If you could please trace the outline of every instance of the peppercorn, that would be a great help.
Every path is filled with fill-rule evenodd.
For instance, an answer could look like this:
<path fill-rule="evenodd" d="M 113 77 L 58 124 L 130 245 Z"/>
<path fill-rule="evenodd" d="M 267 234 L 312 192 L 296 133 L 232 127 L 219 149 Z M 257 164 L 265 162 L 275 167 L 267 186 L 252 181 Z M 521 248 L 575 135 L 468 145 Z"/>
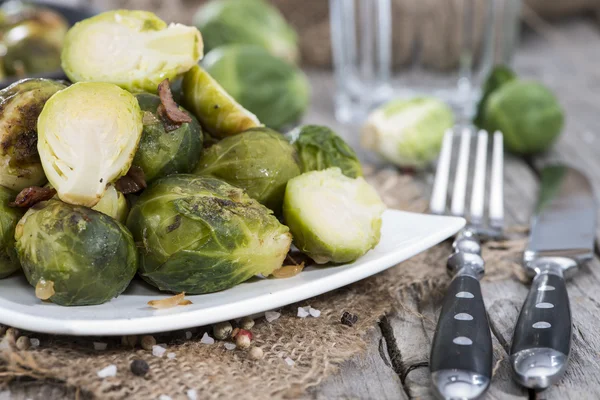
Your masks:
<path fill-rule="evenodd" d="M 18 350 L 25 350 L 29 349 L 30 345 L 30 341 L 28 337 L 26 336 L 22 336 L 18 338 L 16 342 L 16 346 Z"/>
<path fill-rule="evenodd" d="M 240 321 L 239 323 L 239 327 L 242 329 L 249 330 L 254 326 L 255 322 L 252 318 L 247 317 L 243 317 Z"/>
<path fill-rule="evenodd" d="M 152 350 L 153 346 L 157 345 L 156 344 L 156 339 L 151 335 L 146 335 L 141 338 L 141 347 L 146 350 Z"/>
<path fill-rule="evenodd" d="M 122 336 L 121 341 L 123 346 L 130 347 L 135 347 L 137 343 L 138 339 L 139 338 L 135 335 L 124 335 L 126 336 Z"/>
<path fill-rule="evenodd" d="M 140 377 L 145 376 L 148 372 L 150 368 L 147 362 L 141 359 L 135 359 L 131 362 L 130 366 L 131 372 L 135 375 Z"/>
<path fill-rule="evenodd" d="M 235 339 L 236 341 L 236 346 L 241 349 L 247 349 L 251 346 L 252 334 L 250 331 L 244 329 L 240 329 L 239 333 L 237 334 Z"/>
<path fill-rule="evenodd" d="M 249 358 L 253 360 L 257 360 L 262 359 L 263 355 L 263 351 L 261 348 L 257 347 L 252 347 L 249 352 Z"/>
<path fill-rule="evenodd" d="M 214 325 L 213 328 L 213 335 L 216 339 L 223 340 L 228 338 L 232 332 L 233 329 L 231 323 L 226 321 L 227 322 L 222 322 Z"/>
<path fill-rule="evenodd" d="M 353 314 L 346 311 L 345 310 L 341 318 L 341 323 L 347 326 L 352 327 L 358 320 L 358 316 Z"/>

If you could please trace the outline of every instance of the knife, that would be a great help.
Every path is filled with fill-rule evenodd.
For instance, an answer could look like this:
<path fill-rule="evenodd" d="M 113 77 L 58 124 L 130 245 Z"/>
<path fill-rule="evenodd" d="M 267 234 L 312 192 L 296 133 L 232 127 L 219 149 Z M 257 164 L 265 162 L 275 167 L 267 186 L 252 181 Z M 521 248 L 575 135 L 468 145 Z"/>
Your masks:
<path fill-rule="evenodd" d="M 563 165 L 553 165 L 543 169 L 541 176 L 541 186 L 538 203 L 533 219 L 528 245 L 524 253 L 523 265 L 529 274 L 534 276 L 530 290 L 521 310 L 513 337 L 510 360 L 515 380 L 523 386 L 534 389 L 544 389 L 560 380 L 566 369 L 571 345 L 572 322 L 568 296 L 565 281 L 584 262 L 593 257 L 596 226 L 596 204 L 591 186 L 588 180 L 581 172 Z"/>

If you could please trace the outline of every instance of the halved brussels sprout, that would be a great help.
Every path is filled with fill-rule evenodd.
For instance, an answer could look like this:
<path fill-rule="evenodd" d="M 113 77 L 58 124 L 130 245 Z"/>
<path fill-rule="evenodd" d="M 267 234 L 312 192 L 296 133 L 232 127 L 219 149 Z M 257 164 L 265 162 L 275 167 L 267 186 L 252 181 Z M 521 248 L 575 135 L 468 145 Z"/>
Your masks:
<path fill-rule="evenodd" d="M 320 264 L 329 262 L 340 263 L 354 261 L 378 244 L 380 239 L 381 216 L 386 207 L 374 189 L 362 178 L 351 179 L 342 174 L 339 168 L 334 167 L 324 170 L 305 173 L 289 181 L 286 190 L 283 207 L 284 220 L 289 227 L 294 239 L 294 244 L 303 252 L 307 254 L 316 262 Z"/>
<path fill-rule="evenodd" d="M 345 175 L 351 178 L 355 178 L 362 175 L 362 167 L 355 152 L 345 141 L 329 128 L 324 126 L 311 125 L 307 125 L 295 129 L 286 134 L 286 138 L 292 143 L 295 148 L 299 158 L 302 172 L 306 172 L 326 169 L 332 167 L 339 167 Z"/>
<path fill-rule="evenodd" d="M 300 175 L 300 171 L 295 150 L 284 138 L 280 133 L 267 128 L 255 128 L 234 136 L 226 138 L 205 150 L 194 172 L 195 174 L 214 177 L 245 190 L 248 195 L 277 213 L 280 212 L 286 185 L 289 179 Z"/>
<path fill-rule="evenodd" d="M 182 87 L 182 97 L 184 107 L 192 112 L 202 124 L 205 129 L 215 136 L 221 138 L 234 135 L 254 127 L 260 127 L 260 123 L 256 116 L 244 108 L 231 97 L 209 74 L 199 66 L 193 66 L 184 76 Z"/>
<path fill-rule="evenodd" d="M 208 53 L 203 63 L 205 69 L 229 94 L 245 108 L 256 115 L 263 124 L 274 129 L 280 129 L 288 125 L 295 123 L 302 117 L 309 103 L 309 86 L 307 78 L 300 69 L 272 55 L 262 48 L 257 46 L 239 45 L 231 45 L 218 48 Z"/>
<path fill-rule="evenodd" d="M 68 306 L 100 304 L 106 302 L 122 293 L 136 273 L 138 257 L 134 241 L 128 230 L 120 223 L 104 214 L 85 207 L 70 205 L 57 200 L 50 200 L 31 207 L 19 222 L 15 231 L 16 247 L 19 259 L 29 283 L 35 287 L 41 282 L 53 282 L 54 292 L 49 300 L 60 305 Z"/>
<path fill-rule="evenodd" d="M 203 54 L 203 47 L 201 35 L 196 28 L 178 24 L 167 24 L 151 12 L 141 11 L 115 10 L 103 13 L 77 23 L 68 31 L 62 53 L 62 67 L 69 78 L 74 82 L 84 81 L 107 82 L 116 84 L 125 89 L 135 92 L 156 92 L 158 84 L 165 79 L 171 79 L 178 75 L 187 71 L 201 59 Z"/>
<path fill-rule="evenodd" d="M 139 146 L 132 164 L 141 167 L 148 183 L 155 179 L 174 173 L 190 173 L 197 164 L 201 154 L 203 138 L 202 130 L 197 120 L 186 111 L 179 107 L 190 116 L 192 122 L 182 124 L 177 129 L 166 131 L 165 123 L 157 111 L 162 102 L 158 96 L 150 94 L 138 94 L 136 97 L 144 116 L 143 121 L 144 127 Z"/>
<path fill-rule="evenodd" d="M 130 212 L 127 224 L 140 247 L 140 273 L 143 278 L 162 290 L 195 294 L 207 293 L 230 288 L 258 274 L 268 275 L 276 269 L 280 268 L 290 247 L 291 237 L 286 226 L 282 225 L 268 209 L 246 195 L 242 190 L 217 179 L 190 175 L 171 175 L 154 182 L 140 197 Z"/>
<path fill-rule="evenodd" d="M 20 266 L 15 249 L 15 242 L 14 235 L 16 225 L 24 213 L 21 209 L 9 206 L 9 203 L 15 200 L 16 193 L 6 188 L 0 186 L 0 279 L 9 276 L 20 268 Z"/>
<path fill-rule="evenodd" d="M 67 87 L 64 84 L 56 81 L 44 79 L 26 79 L 17 82 L 0 91 L 0 185 L 18 191 L 30 186 L 39 186 L 44 184 L 46 180 L 38 152 L 37 145 L 38 138 L 37 131 L 37 125 L 38 117 L 48 99 L 57 92 Z"/>
<path fill-rule="evenodd" d="M 61 200 L 68 203 L 93 207 L 100 200 L 108 184 L 125 175 L 131 166 L 142 132 L 142 114 L 136 99 L 132 94 L 110 83 L 77 83 L 57 93 L 46 103 L 38 120 L 38 149 L 45 173 Z"/>

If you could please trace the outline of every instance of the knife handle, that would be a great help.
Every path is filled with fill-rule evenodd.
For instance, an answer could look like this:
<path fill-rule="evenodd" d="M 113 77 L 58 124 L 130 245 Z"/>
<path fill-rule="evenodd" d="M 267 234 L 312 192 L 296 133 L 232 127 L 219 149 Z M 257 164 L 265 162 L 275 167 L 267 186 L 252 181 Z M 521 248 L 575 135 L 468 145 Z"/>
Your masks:
<path fill-rule="evenodd" d="M 544 271 L 535 277 L 519 316 L 513 338 L 511 349 L 511 362 L 514 378 L 523 386 L 534 389 L 545 389 L 559 380 L 562 376 L 566 368 L 571 344 L 572 326 L 569 302 L 565 281 L 561 273 L 557 274 L 550 271 Z"/>
<path fill-rule="evenodd" d="M 472 387 L 460 393 L 470 393 L 469 397 L 460 397 L 466 399 L 477 398 L 487 389 L 491 380 L 493 359 L 491 335 L 486 311 L 481 292 L 480 282 L 472 276 L 459 274 L 455 276 L 446 292 L 433 341 L 430 360 L 430 368 L 434 388 L 442 398 L 454 398 L 457 390 L 464 388 L 466 383 Z"/>

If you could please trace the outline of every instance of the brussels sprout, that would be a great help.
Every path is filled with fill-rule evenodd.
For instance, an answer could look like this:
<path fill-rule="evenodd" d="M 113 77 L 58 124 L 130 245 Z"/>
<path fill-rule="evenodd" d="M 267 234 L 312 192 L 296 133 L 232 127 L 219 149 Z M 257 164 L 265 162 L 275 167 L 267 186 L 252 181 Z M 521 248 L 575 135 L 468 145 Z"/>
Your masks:
<path fill-rule="evenodd" d="M 509 68 L 505 66 L 500 65 L 495 67 L 487 78 L 483 88 L 483 94 L 478 104 L 477 111 L 474 122 L 478 127 L 482 127 L 484 119 L 484 112 L 488 100 L 492 93 L 506 83 L 511 81 L 517 78 L 516 74 Z"/>
<path fill-rule="evenodd" d="M 279 129 L 287 125 L 297 122 L 306 110 L 309 100 L 309 85 L 306 77 L 300 69 L 270 54 L 265 50 L 257 46 L 232 45 L 215 49 L 208 54 L 203 62 L 204 68 L 229 94 L 245 108 L 256 115 L 262 123 L 274 129 Z"/>
<path fill-rule="evenodd" d="M 178 24 L 168 25 L 151 12 L 141 11 L 116 10 L 103 13 L 78 23 L 68 31 L 62 53 L 62 67 L 72 82 L 86 81 L 107 82 L 116 84 L 132 92 L 156 92 L 158 84 L 165 79 L 171 79 L 188 70 L 202 58 L 203 50 L 202 38 L 196 28 Z"/>
<path fill-rule="evenodd" d="M 374 189 L 362 178 L 351 179 L 342 174 L 340 168 L 334 167 L 324 170 L 305 173 L 289 181 L 286 190 L 283 208 L 284 219 L 293 236 L 295 245 L 319 264 L 330 262 L 343 263 L 355 260 L 377 245 L 380 239 L 381 217 L 385 206 Z"/>
<path fill-rule="evenodd" d="M 26 79 L 15 83 L 0 91 L 0 185 L 18 191 L 30 186 L 39 186 L 44 184 L 46 180 L 37 149 L 37 123 L 38 117 L 47 100 L 55 93 L 65 88 L 64 84 L 55 81 L 44 79 Z"/>
<path fill-rule="evenodd" d="M 256 128 L 222 140 L 206 150 L 202 156 L 194 172 L 195 174 L 214 177 L 245 190 L 248 195 L 277 213 L 280 211 L 286 184 L 288 180 L 300 174 L 300 168 L 296 159 L 296 153 L 293 147 L 279 133 L 267 128 Z"/>
<path fill-rule="evenodd" d="M 104 214 L 85 207 L 70 205 L 57 200 L 50 200 L 31 207 L 19 222 L 15 231 L 16 247 L 19 259 L 29 283 L 35 287 L 41 280 L 53 282 L 54 294 L 48 299 L 56 304 L 68 306 L 100 304 L 106 302 L 122 293 L 136 273 L 138 259 L 135 244 L 129 231 L 120 223 Z"/>
<path fill-rule="evenodd" d="M 131 166 L 142 132 L 142 114 L 135 96 L 111 83 L 77 83 L 54 95 L 45 105 L 38 119 L 38 149 L 44 170 L 48 179 L 57 192 L 60 199 L 68 203 L 93 207 L 101 198 L 108 184 L 125 175 Z"/>
<path fill-rule="evenodd" d="M 434 98 L 421 97 L 408 100 L 394 100 L 373 111 L 369 116 L 363 127 L 361 141 L 364 148 L 373 150 L 388 161 L 402 167 L 423 167 L 434 159 L 439 152 L 445 131 L 453 126 L 454 118 L 451 109 L 444 103 Z"/>
<path fill-rule="evenodd" d="M 143 119 L 144 127 L 139 146 L 132 164 L 141 167 L 148 183 L 156 179 L 174 173 L 190 173 L 197 164 L 201 154 L 203 138 L 201 128 L 197 120 L 191 114 L 192 122 L 183 124 L 179 127 L 171 131 L 166 130 L 162 119 L 157 110 L 161 102 L 158 96 L 150 94 L 137 94 L 136 98 L 144 115 Z"/>
<path fill-rule="evenodd" d="M 505 84 L 491 94 L 486 105 L 484 116 L 483 127 L 490 131 L 500 130 L 504 136 L 504 142 L 507 149 L 515 153 L 526 155 L 544 151 L 550 147 L 560 134 L 564 123 L 564 113 L 557 99 L 549 89 L 539 83 L 516 80 Z"/>
<path fill-rule="evenodd" d="M 10 207 L 9 203 L 15 199 L 16 194 L 10 190 L 0 186 L 0 279 L 8 276 L 17 271 L 20 267 L 15 249 L 15 243 L 14 234 L 17 223 L 24 213 L 21 209 Z"/>
<path fill-rule="evenodd" d="M 247 44 L 260 46 L 276 56 L 291 62 L 297 61 L 299 55 L 296 32 L 288 24 L 276 8 L 262 0 L 217 0 L 208 2 L 199 8 L 194 18 L 195 24 L 202 33 L 207 51 L 223 45 L 232 44 Z"/>
<path fill-rule="evenodd" d="M 99 201 L 92 209 L 100 212 L 109 216 L 123 224 L 126 222 L 127 216 L 129 211 L 127 201 L 124 195 L 120 192 L 112 185 L 109 185 Z"/>
<path fill-rule="evenodd" d="M 345 175 L 351 178 L 355 178 L 362 175 L 362 167 L 355 152 L 345 141 L 329 128 L 324 126 L 310 125 L 306 125 L 290 131 L 286 136 L 296 149 L 300 161 L 301 171 L 306 172 L 326 169 L 332 167 L 339 167 Z"/>
<path fill-rule="evenodd" d="M 232 287 L 257 274 L 267 275 L 281 266 L 290 247 L 291 239 L 288 228 L 280 223 L 268 209 L 249 197 L 240 189 L 214 178 L 189 175 L 171 175 L 154 182 L 141 196 L 130 212 L 127 224 L 139 245 L 144 246 L 140 250 L 140 273 L 143 278 L 162 290 L 198 294 L 218 291 Z"/>
<path fill-rule="evenodd" d="M 213 135 L 220 138 L 234 135 L 250 128 L 257 127 L 261 125 L 257 117 L 239 104 L 204 70 L 199 66 L 193 66 L 184 76 L 182 87 L 182 98 L 184 107 L 192 112 L 198 119 L 204 128 Z"/>

